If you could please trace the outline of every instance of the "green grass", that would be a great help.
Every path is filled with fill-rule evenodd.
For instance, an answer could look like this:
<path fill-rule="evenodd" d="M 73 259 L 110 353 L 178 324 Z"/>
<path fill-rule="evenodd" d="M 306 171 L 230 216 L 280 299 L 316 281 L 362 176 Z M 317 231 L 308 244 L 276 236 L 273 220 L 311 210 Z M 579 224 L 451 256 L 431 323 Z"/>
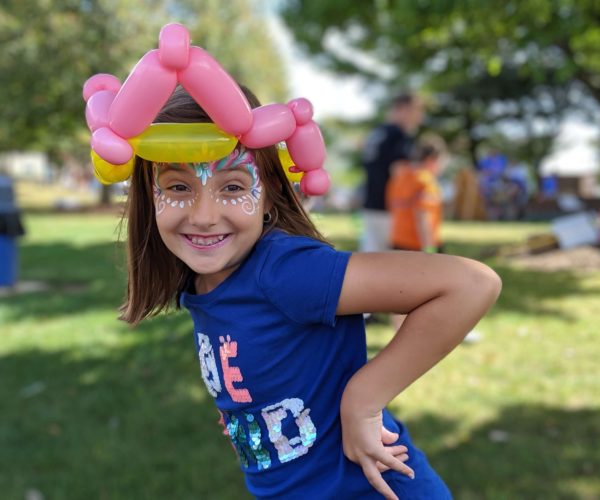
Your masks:
<path fill-rule="evenodd" d="M 193 345 L 191 325 L 185 313 L 163 316 L 132 330 L 114 318 L 124 290 L 122 246 L 114 244 L 117 219 L 109 215 L 30 215 L 25 219 L 28 233 L 21 243 L 21 279 L 48 282 L 51 290 L 0 298 L 0 498 L 23 499 L 27 490 L 38 490 L 47 499 L 248 499 L 231 447 L 219 431 L 217 412 L 201 381 Z M 597 337 L 600 312 L 600 272 L 582 274 L 573 272 L 545 273 L 518 269 L 505 262 L 487 260 L 505 280 L 499 303 L 476 328 L 483 334 L 481 343 L 460 346 L 444 361 L 397 398 L 391 406 L 396 416 L 406 421 L 414 439 L 460 499 L 600 499 L 600 344 Z M 488 248 L 517 241 L 547 228 L 542 224 L 447 223 L 444 230 L 449 252 L 476 257 L 489 255 Z M 317 216 L 319 226 L 342 248 L 355 249 L 360 220 L 347 216 Z M 370 354 L 386 344 L 393 331 L 383 324 L 368 327 Z"/>

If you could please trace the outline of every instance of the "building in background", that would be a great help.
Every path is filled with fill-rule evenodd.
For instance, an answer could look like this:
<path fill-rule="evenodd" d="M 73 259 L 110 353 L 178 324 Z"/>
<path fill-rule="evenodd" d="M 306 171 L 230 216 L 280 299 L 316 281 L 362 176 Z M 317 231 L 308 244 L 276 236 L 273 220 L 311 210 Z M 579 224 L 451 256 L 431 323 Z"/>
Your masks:
<path fill-rule="evenodd" d="M 48 158 L 46 154 L 42 152 L 16 152 L 12 152 L 0 153 L 0 170 L 15 180 L 24 180 L 43 183 L 50 181 L 52 177 L 52 172 Z"/>

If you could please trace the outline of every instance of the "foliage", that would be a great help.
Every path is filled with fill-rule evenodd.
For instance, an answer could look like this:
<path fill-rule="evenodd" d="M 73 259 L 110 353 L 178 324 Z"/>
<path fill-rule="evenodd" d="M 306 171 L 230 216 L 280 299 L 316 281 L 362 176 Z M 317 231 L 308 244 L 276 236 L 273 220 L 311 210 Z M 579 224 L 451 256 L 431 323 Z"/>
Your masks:
<path fill-rule="evenodd" d="M 262 102 L 284 102 L 288 97 L 288 91 L 283 63 L 269 31 L 264 24 L 264 20 L 255 9 L 251 0 L 230 0 L 226 2 L 219 0 L 178 0 L 176 4 L 182 9 L 178 16 L 189 28 L 194 43 L 206 49 L 218 60 L 237 81 L 248 86 Z"/>
<path fill-rule="evenodd" d="M 124 290 L 123 247 L 114 243 L 117 215 L 29 215 L 25 220 L 28 231 L 20 246 L 22 280 L 47 283 L 49 290 L 0 298 L 0 399 L 3 403 L 0 419 L 0 490 L 4 499 L 31 497 L 85 499 L 203 498 L 223 500 L 248 498 L 230 445 L 221 433 L 214 404 L 202 384 L 193 343 L 191 324 L 185 313 L 159 317 L 133 330 L 115 319 Z M 597 341 L 600 273 L 544 273 L 515 268 L 508 263 L 488 261 L 503 276 L 504 288 L 499 302 L 477 327 L 483 338 L 478 344 L 464 344 L 393 402 L 392 411 L 406 422 L 416 443 L 423 449 L 459 499 L 597 499 L 600 495 L 600 394 L 597 389 L 599 346 Z M 544 224 L 447 223 L 443 234 L 451 252 L 477 257 L 491 245 L 522 241 L 528 234 L 548 230 Z M 355 249 L 360 225 L 349 216 L 317 216 L 318 226 L 342 249 Z M 369 325 L 368 340 L 370 355 L 385 345 L 393 331 L 386 325 Z"/>
<path fill-rule="evenodd" d="M 268 100 L 282 99 L 286 94 L 285 81 L 278 55 L 264 28 L 247 0 L 237 0 L 229 2 L 188 0 L 177 1 L 147 0 L 140 2 L 129 0 L 6 0 L 0 8 L 0 107 L 3 116 L 0 125 L 0 151 L 18 149 L 37 149 L 47 151 L 55 161 L 68 156 L 88 157 L 88 139 L 84 119 L 84 105 L 81 94 L 82 83 L 95 73 L 111 73 L 123 80 L 140 57 L 147 51 L 157 46 L 157 38 L 160 27 L 168 22 L 181 21 L 188 25 L 193 43 L 202 45 L 211 52 L 239 79 L 257 89 L 258 94 Z"/>
<path fill-rule="evenodd" d="M 143 7 L 136 7 L 137 2 L 130 1 L 118 2 L 107 0 L 92 1 L 64 0 L 51 2 L 46 0 L 11 0 L 3 4 L 0 13 L 0 85 L 4 91 L 0 94 L 0 107 L 3 111 L 4 118 L 0 124 L 0 150 L 33 148 L 47 151 L 54 160 L 78 150 L 82 158 L 87 134 L 76 135 L 84 128 L 84 105 L 81 92 L 83 82 L 91 75 L 101 72 L 113 73 L 121 76 L 134 60 L 154 42 L 151 35 L 157 32 L 152 23 L 153 2 L 146 2 Z"/>
<path fill-rule="evenodd" d="M 445 130 L 447 138 L 457 137 L 474 161 L 479 145 L 501 134 L 506 135 L 506 125 L 517 128 L 522 140 L 519 156 L 536 164 L 546 153 L 566 113 L 573 110 L 597 109 L 600 102 L 600 53 L 596 48 L 600 39 L 600 4 L 592 0 L 504 0 L 449 2 L 430 0 L 367 0 L 358 2 L 307 0 L 291 0 L 282 6 L 283 17 L 299 42 L 323 64 L 340 73 L 360 74 L 391 89 L 401 86 L 421 86 L 436 95 L 438 103 L 432 114 L 437 129 Z"/>

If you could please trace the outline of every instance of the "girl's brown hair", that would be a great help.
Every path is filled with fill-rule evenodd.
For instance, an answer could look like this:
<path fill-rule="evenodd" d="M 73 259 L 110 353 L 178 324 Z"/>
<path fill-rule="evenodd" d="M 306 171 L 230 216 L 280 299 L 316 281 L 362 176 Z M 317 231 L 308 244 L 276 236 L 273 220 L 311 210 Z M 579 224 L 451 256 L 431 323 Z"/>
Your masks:
<path fill-rule="evenodd" d="M 151 162 L 136 157 L 134 171 L 132 176 L 124 215 L 127 219 L 127 236 L 128 282 L 126 298 L 120 309 L 120 319 L 135 325 L 145 318 L 153 316 L 170 307 L 195 274 L 189 267 L 167 249 L 161 238 L 156 224 L 153 191 L 153 179 Z M 293 235 L 307 236 L 328 243 L 315 227 L 299 201 L 281 166 L 275 145 L 253 151 L 266 193 L 266 203 L 272 218 L 263 232 L 276 228 Z M 179 86 L 156 118 L 156 123 L 211 122 L 210 116 Z M 245 87 L 241 87 L 253 109 L 261 104 L 254 94 Z"/>

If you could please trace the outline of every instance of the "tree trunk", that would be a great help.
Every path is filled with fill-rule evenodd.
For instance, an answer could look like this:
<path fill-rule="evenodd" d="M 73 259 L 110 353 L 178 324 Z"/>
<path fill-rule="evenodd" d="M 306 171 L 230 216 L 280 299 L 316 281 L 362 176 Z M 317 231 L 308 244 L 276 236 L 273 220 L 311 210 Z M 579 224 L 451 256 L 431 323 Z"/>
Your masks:
<path fill-rule="evenodd" d="M 470 158 L 472 162 L 472 168 L 476 170 L 477 168 L 477 160 L 478 162 L 477 153 L 478 141 L 475 139 L 473 131 L 474 125 L 469 109 L 466 110 L 465 117 L 465 129 L 467 134 L 468 140 L 468 149 Z"/>
<path fill-rule="evenodd" d="M 110 205 L 111 203 L 111 186 L 109 185 L 105 185 L 103 184 L 101 188 L 100 200 L 100 204 L 103 205 Z"/>

